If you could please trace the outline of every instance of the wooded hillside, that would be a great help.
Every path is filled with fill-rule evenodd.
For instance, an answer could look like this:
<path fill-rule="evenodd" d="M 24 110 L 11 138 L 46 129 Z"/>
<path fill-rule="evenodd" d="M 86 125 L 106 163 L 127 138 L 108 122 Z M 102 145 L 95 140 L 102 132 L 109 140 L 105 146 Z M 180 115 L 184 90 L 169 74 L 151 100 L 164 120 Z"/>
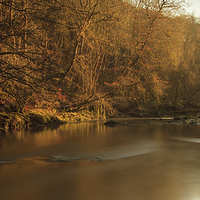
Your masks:
<path fill-rule="evenodd" d="M 136 0 L 132 1 L 112 0 L 1 0 L 0 7 L 0 112 L 5 113 L 13 112 L 22 113 L 35 109 L 42 109 L 57 112 L 76 113 L 80 111 L 95 113 L 98 118 L 109 116 L 115 116 L 120 112 L 135 116 L 154 116 L 170 111 L 199 108 L 200 86 L 200 26 L 198 19 L 184 14 L 184 8 L 188 5 L 182 0 Z"/>

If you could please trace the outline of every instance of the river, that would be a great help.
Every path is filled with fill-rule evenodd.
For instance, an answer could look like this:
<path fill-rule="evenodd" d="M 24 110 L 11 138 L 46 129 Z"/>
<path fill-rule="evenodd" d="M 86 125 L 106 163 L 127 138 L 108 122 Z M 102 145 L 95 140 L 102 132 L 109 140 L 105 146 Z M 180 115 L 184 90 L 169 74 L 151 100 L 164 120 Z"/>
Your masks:
<path fill-rule="evenodd" d="M 105 126 L 102 121 L 96 122 L 86 122 L 66 124 L 60 126 L 42 127 L 24 131 L 26 130 L 4 133 L 0 133 L 0 199 L 3 200 L 116 200 L 200 200 L 200 126 L 167 123 L 160 120 L 133 119 L 129 119 L 128 125 L 121 124 L 114 127 Z M 120 122 L 124 123 L 124 119 Z"/>

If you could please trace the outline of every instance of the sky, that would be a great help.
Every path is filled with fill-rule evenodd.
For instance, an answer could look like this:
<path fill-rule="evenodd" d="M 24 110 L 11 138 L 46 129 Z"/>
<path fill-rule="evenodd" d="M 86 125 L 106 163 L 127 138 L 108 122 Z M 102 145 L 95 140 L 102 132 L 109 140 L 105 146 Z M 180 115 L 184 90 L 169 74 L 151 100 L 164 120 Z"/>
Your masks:
<path fill-rule="evenodd" d="M 191 5 L 192 3 L 194 4 L 187 9 L 190 14 L 192 14 L 197 17 L 200 17 L 200 0 L 191 0 Z"/>

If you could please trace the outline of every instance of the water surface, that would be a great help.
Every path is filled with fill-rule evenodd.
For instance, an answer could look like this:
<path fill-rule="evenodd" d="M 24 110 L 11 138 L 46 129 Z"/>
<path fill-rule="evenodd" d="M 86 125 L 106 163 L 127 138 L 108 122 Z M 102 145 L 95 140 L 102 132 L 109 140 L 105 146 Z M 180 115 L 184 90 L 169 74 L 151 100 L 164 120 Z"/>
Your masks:
<path fill-rule="evenodd" d="M 64 200 L 145 200 L 200 200 L 200 126 L 184 125 L 180 125 L 169 123 L 164 123 L 159 120 L 147 120 L 130 120 L 129 126 L 120 125 L 113 127 L 104 126 L 102 122 L 91 123 L 87 122 L 62 125 L 57 127 L 42 127 L 38 129 L 27 131 L 12 132 L 0 135 L 0 200 L 12 200 L 24 199 L 51 200 L 55 199 Z"/>

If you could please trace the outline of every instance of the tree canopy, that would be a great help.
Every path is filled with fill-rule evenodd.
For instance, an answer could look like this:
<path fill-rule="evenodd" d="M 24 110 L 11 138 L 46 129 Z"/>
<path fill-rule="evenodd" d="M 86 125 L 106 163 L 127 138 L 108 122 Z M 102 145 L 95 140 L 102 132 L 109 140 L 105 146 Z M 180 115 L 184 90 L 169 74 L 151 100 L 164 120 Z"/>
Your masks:
<path fill-rule="evenodd" d="M 184 8 L 188 5 L 182 0 L 134 0 L 130 1 L 114 0 L 1 0 L 0 5 L 0 100 L 1 110 L 5 110 L 6 104 L 12 106 L 11 111 L 23 112 L 28 109 L 38 107 L 51 109 L 51 107 L 68 112 L 77 112 L 84 109 L 90 111 L 105 113 L 111 116 L 114 112 L 121 111 L 134 114 L 150 107 L 154 108 L 160 106 L 166 108 L 191 105 L 199 106 L 200 74 L 200 25 L 196 18 L 184 14 Z"/>

